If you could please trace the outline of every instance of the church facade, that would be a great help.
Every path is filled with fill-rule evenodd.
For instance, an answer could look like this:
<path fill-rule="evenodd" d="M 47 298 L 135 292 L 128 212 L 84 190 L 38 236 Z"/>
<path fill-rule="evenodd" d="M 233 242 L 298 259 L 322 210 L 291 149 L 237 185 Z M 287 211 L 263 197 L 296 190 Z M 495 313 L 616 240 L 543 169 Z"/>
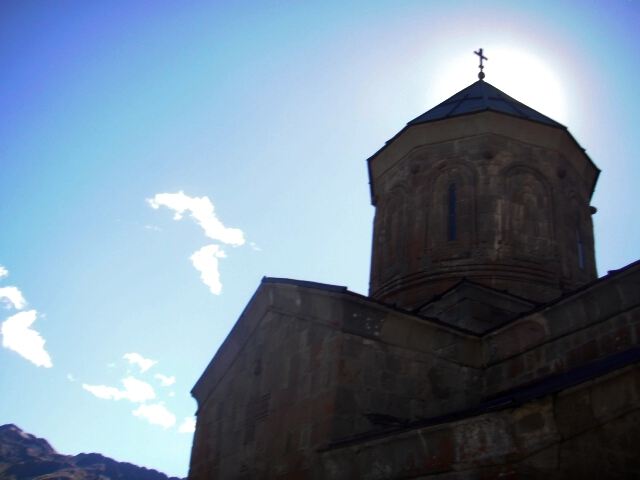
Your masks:
<path fill-rule="evenodd" d="M 198 408 L 189 479 L 313 479 L 640 478 L 640 261 L 598 278 L 595 264 L 591 198 L 600 171 L 565 127 L 502 92 L 481 79 L 412 121 L 367 161 L 375 214 L 369 296 L 363 296 L 336 285 L 265 277 L 230 333 L 193 389 Z"/>

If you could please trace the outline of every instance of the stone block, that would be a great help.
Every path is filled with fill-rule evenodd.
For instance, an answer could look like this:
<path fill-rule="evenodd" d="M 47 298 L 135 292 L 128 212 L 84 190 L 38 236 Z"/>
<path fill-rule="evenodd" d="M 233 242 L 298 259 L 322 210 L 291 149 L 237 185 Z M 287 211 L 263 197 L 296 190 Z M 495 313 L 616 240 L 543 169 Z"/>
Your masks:
<path fill-rule="evenodd" d="M 627 275 L 616 282 L 616 288 L 618 291 L 619 296 L 621 300 L 621 306 L 628 308 L 628 307 L 640 305 L 640 275 L 636 274 Z"/>
<path fill-rule="evenodd" d="M 570 437 L 593 427 L 596 423 L 591 402 L 590 390 L 587 388 L 580 387 L 557 395 L 554 406 L 555 410 L 555 417 L 559 433 L 566 438 Z"/>
<path fill-rule="evenodd" d="M 513 428 L 519 450 L 519 455 L 527 455 L 528 453 L 537 451 L 546 446 L 551 444 L 559 439 L 554 417 L 553 402 L 548 396 L 546 399 L 530 402 L 516 409 L 512 414 Z"/>
<path fill-rule="evenodd" d="M 599 338 L 599 346 L 601 355 L 605 355 L 625 350 L 629 348 L 632 344 L 633 332 L 630 326 L 626 325 L 604 335 Z"/>
<path fill-rule="evenodd" d="M 332 427 L 331 430 L 331 440 L 335 441 L 336 440 L 344 438 L 353 434 L 355 430 L 354 426 L 355 422 L 353 415 L 351 414 L 343 415 L 345 414 L 336 414 L 333 418 L 331 422 Z"/>
<path fill-rule="evenodd" d="M 633 408 L 637 408 L 639 399 L 636 385 L 638 370 L 627 367 L 622 371 L 616 372 L 595 383 L 592 388 L 591 395 L 594 417 L 599 421 L 604 421 L 616 416 Z"/>
<path fill-rule="evenodd" d="M 392 392 L 397 391 L 396 384 L 396 374 L 390 371 L 387 370 L 379 372 L 379 382 L 380 389 L 385 391 Z"/>
<path fill-rule="evenodd" d="M 388 401 L 388 393 L 384 391 L 375 389 L 370 391 L 368 397 L 367 411 L 364 413 L 384 413 L 386 409 Z"/>
<path fill-rule="evenodd" d="M 359 341 L 354 336 L 350 335 L 346 335 L 341 343 L 341 357 L 347 359 L 352 359 L 356 360 L 361 358 L 363 354 L 363 349 Z"/>
<path fill-rule="evenodd" d="M 558 467 L 558 445 L 554 444 L 524 459 L 518 467 L 517 471 L 518 475 L 513 478 L 522 479 L 529 479 L 544 478 L 549 478 L 549 475 L 553 476 Z"/>
<path fill-rule="evenodd" d="M 337 388 L 335 398 L 335 413 L 338 415 L 353 415 L 360 413 L 356 399 L 355 392 L 351 389 L 343 386 Z"/>
<path fill-rule="evenodd" d="M 484 378 L 484 396 L 490 396 L 504 389 L 508 378 L 511 378 L 507 372 L 506 361 L 489 367 L 485 371 L 483 376 Z"/>
<path fill-rule="evenodd" d="M 570 332 L 587 325 L 591 316 L 586 314 L 585 309 L 586 305 L 581 298 L 569 300 L 547 310 L 543 314 L 547 324 L 551 338 L 555 338 L 564 334 Z"/>
<path fill-rule="evenodd" d="M 437 366 L 430 369 L 427 374 L 429 381 L 430 390 L 433 396 L 437 399 L 445 399 L 450 398 L 453 386 L 457 379 L 453 376 L 442 366 Z"/>
<path fill-rule="evenodd" d="M 455 460 L 455 447 L 453 434 L 450 428 L 441 428 L 439 429 L 432 429 L 419 431 L 415 433 L 420 443 L 424 445 L 424 452 L 421 461 L 424 467 L 424 472 L 433 473 L 443 472 L 450 469 Z"/>
<path fill-rule="evenodd" d="M 600 352 L 598 342 L 597 340 L 593 339 L 569 351 L 567 355 L 567 367 L 570 368 L 579 366 L 594 360 L 599 357 Z"/>
<path fill-rule="evenodd" d="M 600 314 L 598 318 L 607 318 L 619 313 L 624 309 L 622 308 L 623 302 L 619 291 L 612 285 L 613 288 L 600 289 L 594 290 L 592 294 L 599 305 Z"/>
<path fill-rule="evenodd" d="M 396 376 L 396 386 L 395 391 L 404 396 L 416 398 L 419 394 L 419 383 L 416 378 L 409 375 Z"/>
<path fill-rule="evenodd" d="M 485 340 L 485 354 L 488 362 L 493 363 L 512 356 L 542 343 L 546 337 L 546 328 L 544 320 L 540 317 L 536 315 L 517 320 L 512 324 L 504 327 L 494 334 L 490 334 Z"/>
<path fill-rule="evenodd" d="M 511 455 L 516 452 L 517 448 L 506 418 L 501 415 L 485 415 L 478 417 L 474 417 L 456 425 L 454 441 L 456 452 L 456 463 L 466 468 L 499 462 L 503 462 Z"/>
<path fill-rule="evenodd" d="M 387 312 L 382 309 L 371 308 L 371 306 L 353 302 L 344 303 L 343 310 L 342 327 L 345 331 L 359 336 L 373 338 L 379 338 L 385 328 Z"/>

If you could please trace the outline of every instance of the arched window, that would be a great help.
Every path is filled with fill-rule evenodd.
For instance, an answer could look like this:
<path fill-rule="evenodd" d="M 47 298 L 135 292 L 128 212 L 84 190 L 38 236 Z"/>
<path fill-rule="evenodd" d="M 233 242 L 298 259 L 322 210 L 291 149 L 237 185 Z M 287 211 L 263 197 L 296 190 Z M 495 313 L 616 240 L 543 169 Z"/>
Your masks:
<path fill-rule="evenodd" d="M 551 255 L 553 235 L 552 227 L 553 223 L 551 204 L 551 195 L 543 177 L 528 168 L 516 167 L 506 174 L 507 198 L 509 203 L 508 212 L 508 220 L 504 225 L 504 238 L 522 255 L 529 257 L 547 258 Z"/>
<path fill-rule="evenodd" d="M 448 241 L 452 241 L 456 240 L 457 236 L 457 212 L 456 183 L 451 183 L 448 188 L 448 206 L 447 229 L 447 237 Z"/>
<path fill-rule="evenodd" d="M 397 270 L 405 260 L 406 242 L 405 200 L 405 193 L 401 190 L 395 190 L 390 196 L 390 200 L 383 207 L 383 216 L 380 242 L 379 246 L 382 258 L 384 259 L 382 263 L 384 271 Z"/>
<path fill-rule="evenodd" d="M 447 258 L 462 258 L 470 255 L 470 247 L 475 234 L 475 171 L 464 164 L 456 163 L 438 168 L 433 172 L 433 180 L 428 186 L 428 195 L 426 199 L 428 203 L 425 233 L 425 253 L 432 261 Z"/>

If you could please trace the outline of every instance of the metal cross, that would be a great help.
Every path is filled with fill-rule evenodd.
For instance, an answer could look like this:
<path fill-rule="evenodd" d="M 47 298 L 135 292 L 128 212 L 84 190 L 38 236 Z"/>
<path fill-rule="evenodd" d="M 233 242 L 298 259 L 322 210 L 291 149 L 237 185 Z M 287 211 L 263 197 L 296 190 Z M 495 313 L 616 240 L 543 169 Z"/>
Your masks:
<path fill-rule="evenodd" d="M 488 58 L 483 55 L 483 50 L 481 47 L 478 51 L 474 51 L 475 54 L 479 56 L 480 63 L 479 65 L 480 71 L 478 75 L 478 77 L 480 80 L 484 79 L 485 75 L 483 72 L 483 68 L 484 68 L 483 64 L 483 60 L 488 60 Z"/>

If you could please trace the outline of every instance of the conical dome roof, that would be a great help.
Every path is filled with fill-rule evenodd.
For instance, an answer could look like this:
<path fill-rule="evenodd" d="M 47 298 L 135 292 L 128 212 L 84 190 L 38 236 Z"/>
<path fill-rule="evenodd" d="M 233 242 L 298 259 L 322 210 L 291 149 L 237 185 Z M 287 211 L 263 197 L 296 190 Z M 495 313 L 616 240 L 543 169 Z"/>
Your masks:
<path fill-rule="evenodd" d="M 485 111 L 494 111 L 560 128 L 567 128 L 561 124 L 509 96 L 490 84 L 481 79 L 472 84 L 438 105 L 408 123 L 408 125 L 413 125 L 450 118 Z"/>

